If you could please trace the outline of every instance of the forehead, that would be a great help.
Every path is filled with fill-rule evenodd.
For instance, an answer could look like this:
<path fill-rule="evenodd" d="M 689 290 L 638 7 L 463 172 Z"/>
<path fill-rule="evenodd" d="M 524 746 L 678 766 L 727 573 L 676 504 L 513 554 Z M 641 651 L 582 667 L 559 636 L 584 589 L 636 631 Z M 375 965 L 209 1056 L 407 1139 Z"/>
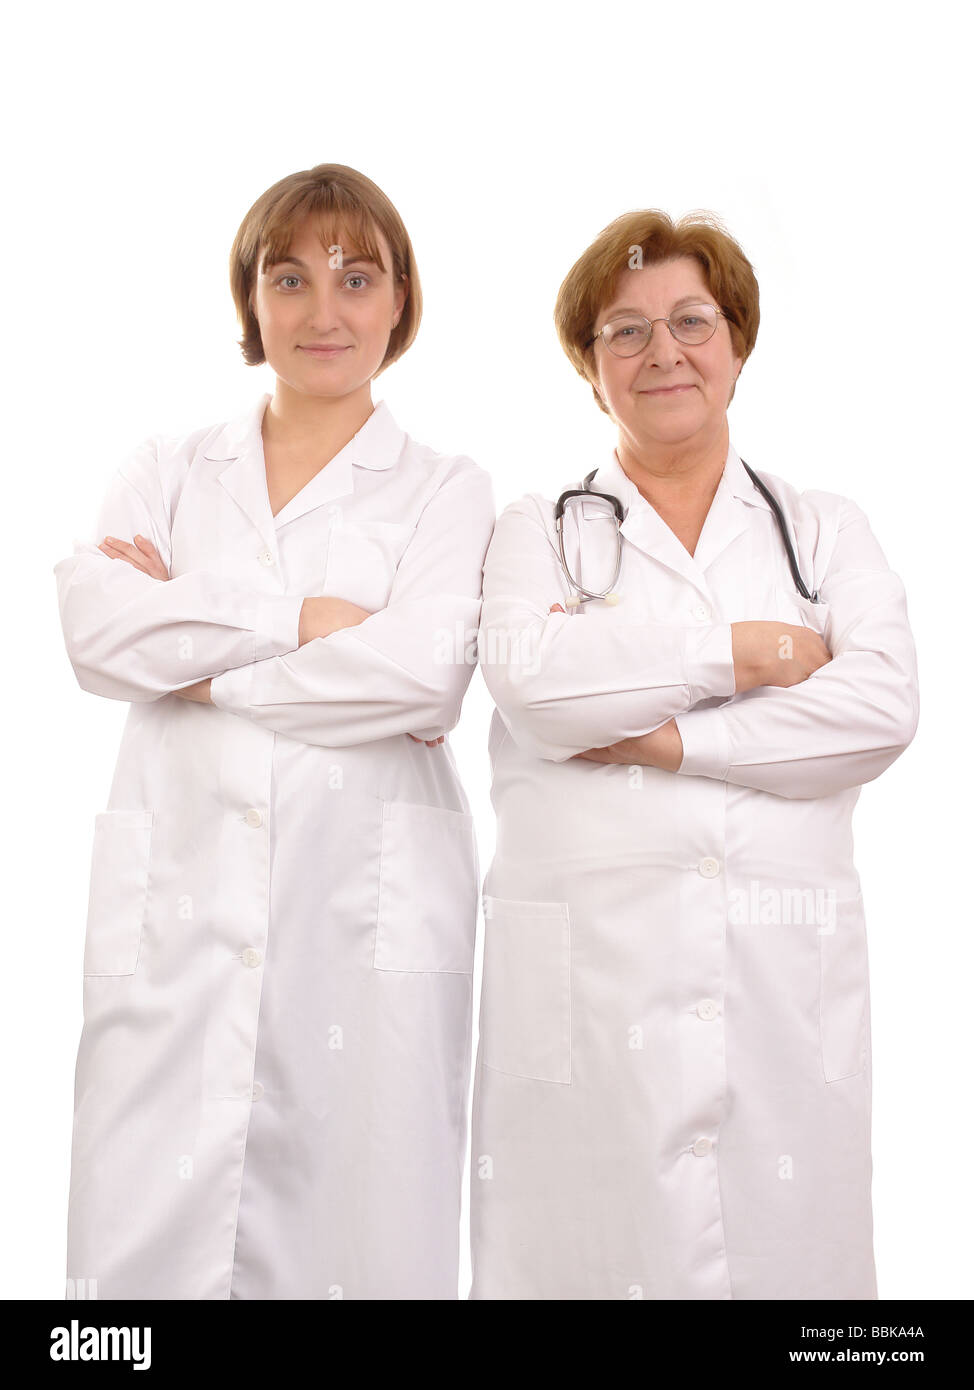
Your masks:
<path fill-rule="evenodd" d="M 379 228 L 366 224 L 357 232 L 336 216 L 327 214 L 310 214 L 288 227 L 282 227 L 270 235 L 264 249 L 262 260 L 263 265 L 275 264 L 292 255 L 309 262 L 332 255 L 328 247 L 341 246 L 343 258 L 374 256 L 376 250 L 387 265 L 389 253 L 387 242 Z"/>
<path fill-rule="evenodd" d="M 709 302 L 711 294 L 702 266 L 694 257 L 680 257 L 673 260 L 636 269 L 626 268 L 621 272 L 603 312 L 624 306 L 666 314 L 680 300 L 687 296 L 699 297 Z"/>

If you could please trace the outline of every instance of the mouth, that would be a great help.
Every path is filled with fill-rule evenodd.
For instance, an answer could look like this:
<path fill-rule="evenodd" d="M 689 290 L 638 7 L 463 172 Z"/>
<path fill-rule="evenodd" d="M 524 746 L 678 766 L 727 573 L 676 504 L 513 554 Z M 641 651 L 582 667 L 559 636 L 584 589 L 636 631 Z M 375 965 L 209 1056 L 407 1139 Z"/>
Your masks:
<path fill-rule="evenodd" d="M 328 359 L 336 357 L 348 349 L 348 346 L 318 346 L 311 345 L 307 346 L 301 346 L 299 349 L 314 357 L 324 359 Z"/>
<path fill-rule="evenodd" d="M 663 388 L 657 388 L 649 390 L 638 393 L 653 396 L 673 396 L 682 394 L 696 388 L 691 384 L 684 384 Z"/>

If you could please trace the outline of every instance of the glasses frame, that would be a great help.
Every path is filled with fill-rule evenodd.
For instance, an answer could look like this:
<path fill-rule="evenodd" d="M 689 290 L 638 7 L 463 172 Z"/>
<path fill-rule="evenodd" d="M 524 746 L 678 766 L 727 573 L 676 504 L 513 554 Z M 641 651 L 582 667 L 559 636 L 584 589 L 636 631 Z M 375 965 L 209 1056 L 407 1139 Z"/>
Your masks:
<path fill-rule="evenodd" d="M 675 334 L 669 316 L 650 320 L 643 315 L 629 314 L 620 316 L 624 319 L 641 319 L 647 327 L 646 337 L 642 347 L 631 353 L 621 353 L 615 350 L 604 336 L 605 329 L 613 323 L 618 322 L 619 318 L 609 320 L 589 341 L 587 346 L 592 346 L 600 336 L 606 349 L 618 357 L 635 357 L 649 345 L 655 323 L 664 322 L 674 340 L 684 346 L 701 346 L 712 339 L 718 325 L 716 319 L 712 331 L 707 337 L 696 343 L 686 343 Z M 714 310 L 717 316 L 728 319 L 728 315 L 717 305 L 702 300 L 682 305 L 673 313 L 678 313 L 697 307 L 708 307 Z"/>

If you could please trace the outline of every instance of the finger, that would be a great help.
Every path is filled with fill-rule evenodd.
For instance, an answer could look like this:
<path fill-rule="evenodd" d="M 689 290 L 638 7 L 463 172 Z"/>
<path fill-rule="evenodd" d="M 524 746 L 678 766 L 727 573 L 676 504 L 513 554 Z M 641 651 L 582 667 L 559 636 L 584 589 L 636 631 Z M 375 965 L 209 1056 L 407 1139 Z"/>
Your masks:
<path fill-rule="evenodd" d="M 105 535 L 104 540 L 115 549 L 126 555 L 141 559 L 141 552 L 131 543 L 110 535 Z"/>
<path fill-rule="evenodd" d="M 158 551 L 151 540 L 137 533 L 134 537 L 135 544 L 141 552 L 155 559 L 161 559 Z"/>
<path fill-rule="evenodd" d="M 412 740 L 418 742 L 422 742 L 422 740 L 416 736 L 413 736 L 410 732 L 406 735 Z"/>
<path fill-rule="evenodd" d="M 112 559 L 121 559 L 125 562 L 147 574 L 151 573 L 146 565 L 140 560 L 102 542 L 98 548 Z"/>

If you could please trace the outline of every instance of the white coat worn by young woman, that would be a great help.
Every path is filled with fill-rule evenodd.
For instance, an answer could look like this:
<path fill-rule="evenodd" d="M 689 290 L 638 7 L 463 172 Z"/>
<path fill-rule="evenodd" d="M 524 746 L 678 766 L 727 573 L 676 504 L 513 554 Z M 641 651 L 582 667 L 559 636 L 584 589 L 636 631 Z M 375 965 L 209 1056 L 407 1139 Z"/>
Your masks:
<path fill-rule="evenodd" d="M 239 231 L 230 263 L 248 362 L 269 361 L 277 382 L 237 418 L 176 438 L 150 437 L 114 475 L 91 542 L 56 566 L 66 648 L 83 689 L 131 704 L 107 807 L 96 819 L 84 969 L 84 1025 L 77 1064 L 68 1236 L 68 1287 L 80 1298 L 457 1298 L 460 1188 L 465 1146 L 478 871 L 472 819 L 445 734 L 454 726 L 472 669 L 454 649 L 457 627 L 477 631 L 482 563 L 494 517 L 489 476 L 466 457 L 439 454 L 408 437 L 382 401 L 372 407 L 371 378 L 410 345 L 420 320 L 419 286 L 409 240 L 393 207 L 369 179 L 341 166 L 321 166 L 277 183 L 256 203 Z"/>
<path fill-rule="evenodd" d="M 912 740 L 918 716 L 915 656 L 902 584 L 890 570 L 862 510 L 846 496 L 797 489 L 762 469 L 780 504 L 812 602 L 798 594 L 774 514 L 730 443 L 725 409 L 757 331 L 757 285 L 743 253 L 713 218 L 670 220 L 655 212 L 628 214 L 605 230 L 564 282 L 555 314 L 562 343 L 620 429 L 618 446 L 599 465 L 590 488 L 618 497 L 624 510 L 618 601 L 579 604 L 559 562 L 553 499 L 531 494 L 502 511 L 486 560 L 479 654 L 497 706 L 490 737 L 498 844 L 485 884 L 486 941 L 471 1164 L 473 1299 L 870 1299 L 878 1296 L 872 1246 L 869 999 L 864 905 L 853 858 L 852 815 L 862 783 L 877 778 Z M 591 499 L 568 505 L 564 546 L 573 578 L 593 592 L 611 587 L 617 531 L 607 504 Z"/>

